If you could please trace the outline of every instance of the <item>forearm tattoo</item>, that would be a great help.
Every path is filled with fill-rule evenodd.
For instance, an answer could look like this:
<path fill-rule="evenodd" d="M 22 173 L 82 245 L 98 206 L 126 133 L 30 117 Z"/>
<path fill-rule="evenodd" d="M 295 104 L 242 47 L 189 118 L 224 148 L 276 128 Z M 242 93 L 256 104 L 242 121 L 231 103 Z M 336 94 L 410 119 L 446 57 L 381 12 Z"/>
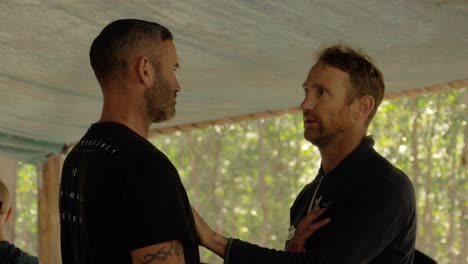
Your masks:
<path fill-rule="evenodd" d="M 154 253 L 149 253 L 144 256 L 143 260 L 139 260 L 141 264 L 149 264 L 156 260 L 159 261 L 165 260 L 169 257 L 173 256 L 177 256 L 178 262 L 179 262 L 181 257 L 183 257 L 183 249 L 180 244 L 173 241 L 170 242 L 170 246 L 167 250 L 165 247 L 161 249 Z"/>

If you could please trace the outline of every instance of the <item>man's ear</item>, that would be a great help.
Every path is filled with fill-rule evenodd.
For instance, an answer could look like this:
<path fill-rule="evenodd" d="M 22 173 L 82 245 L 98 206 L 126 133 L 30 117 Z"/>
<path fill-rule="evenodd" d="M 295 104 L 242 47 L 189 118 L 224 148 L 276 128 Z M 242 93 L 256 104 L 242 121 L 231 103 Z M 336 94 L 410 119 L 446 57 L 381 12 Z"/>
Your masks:
<path fill-rule="evenodd" d="M 375 103 L 373 96 L 365 95 L 358 98 L 356 98 L 356 104 L 357 104 L 354 111 L 353 112 L 353 117 L 356 119 L 367 119 L 367 118 L 374 107 Z"/>
<path fill-rule="evenodd" d="M 140 58 L 139 57 L 137 64 L 137 74 L 140 81 L 145 87 L 151 86 L 154 78 L 155 67 L 148 57 L 144 56 Z"/>

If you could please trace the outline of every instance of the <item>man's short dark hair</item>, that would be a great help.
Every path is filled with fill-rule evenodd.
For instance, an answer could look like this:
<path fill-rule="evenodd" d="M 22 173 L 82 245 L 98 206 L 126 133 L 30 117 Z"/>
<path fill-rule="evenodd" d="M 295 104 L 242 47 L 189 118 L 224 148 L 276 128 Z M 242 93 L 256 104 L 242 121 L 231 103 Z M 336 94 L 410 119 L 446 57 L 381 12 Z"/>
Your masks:
<path fill-rule="evenodd" d="M 348 98 L 350 103 L 354 98 L 370 94 L 374 99 L 374 107 L 370 114 L 366 123 L 368 127 L 384 97 L 385 87 L 382 73 L 373 63 L 372 59 L 362 51 L 355 50 L 349 46 L 343 44 L 339 44 L 321 50 L 318 57 L 318 63 L 323 63 L 323 64 L 335 67 L 349 74 L 351 87 L 351 92 Z"/>
<path fill-rule="evenodd" d="M 153 41 L 156 43 L 168 40 L 173 40 L 172 33 L 165 27 L 157 23 L 135 19 L 120 19 L 112 22 L 106 26 L 94 40 L 90 49 L 90 62 L 97 79 L 100 81 L 108 77 L 115 72 L 126 69 L 127 65 L 126 60 L 130 51 L 144 41 Z"/>

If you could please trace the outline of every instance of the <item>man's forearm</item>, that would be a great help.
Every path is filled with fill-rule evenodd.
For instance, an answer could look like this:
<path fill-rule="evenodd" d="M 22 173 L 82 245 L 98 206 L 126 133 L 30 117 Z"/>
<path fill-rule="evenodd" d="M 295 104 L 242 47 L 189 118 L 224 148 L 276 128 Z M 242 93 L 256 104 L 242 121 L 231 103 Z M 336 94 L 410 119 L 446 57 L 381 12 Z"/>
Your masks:
<path fill-rule="evenodd" d="M 231 245 L 229 249 L 229 253 L 224 258 L 224 263 L 235 264 L 256 264 L 260 263 L 283 264 L 309 264 L 332 263 L 352 263 L 350 262 L 330 262 L 329 258 L 317 251 L 312 252 L 298 253 L 287 252 L 280 250 L 270 249 L 236 239 L 231 239 Z"/>
<path fill-rule="evenodd" d="M 211 229 L 206 223 L 196 210 L 193 207 L 192 209 L 198 236 L 200 240 L 200 244 L 206 248 L 213 252 L 222 258 L 225 256 L 227 248 L 228 243 L 228 239 L 227 239 Z"/>
<path fill-rule="evenodd" d="M 228 243 L 228 239 L 219 234 L 215 232 L 213 232 L 213 233 L 207 241 L 203 241 L 204 246 L 222 258 L 224 258 L 226 251 L 226 250 Z"/>

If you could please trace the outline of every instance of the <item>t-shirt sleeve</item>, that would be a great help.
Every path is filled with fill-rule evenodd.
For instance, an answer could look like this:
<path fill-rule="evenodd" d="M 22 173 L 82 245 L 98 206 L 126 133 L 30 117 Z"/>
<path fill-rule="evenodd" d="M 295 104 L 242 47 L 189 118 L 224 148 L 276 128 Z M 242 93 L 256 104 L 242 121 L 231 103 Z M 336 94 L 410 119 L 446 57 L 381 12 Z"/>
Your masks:
<path fill-rule="evenodd" d="M 128 226 L 127 228 L 131 251 L 140 248 L 172 240 L 189 241 L 193 241 L 195 237 L 189 226 L 190 220 L 190 207 L 185 190 L 175 169 L 169 161 L 164 160 L 156 160 L 138 165 L 128 190 Z"/>

